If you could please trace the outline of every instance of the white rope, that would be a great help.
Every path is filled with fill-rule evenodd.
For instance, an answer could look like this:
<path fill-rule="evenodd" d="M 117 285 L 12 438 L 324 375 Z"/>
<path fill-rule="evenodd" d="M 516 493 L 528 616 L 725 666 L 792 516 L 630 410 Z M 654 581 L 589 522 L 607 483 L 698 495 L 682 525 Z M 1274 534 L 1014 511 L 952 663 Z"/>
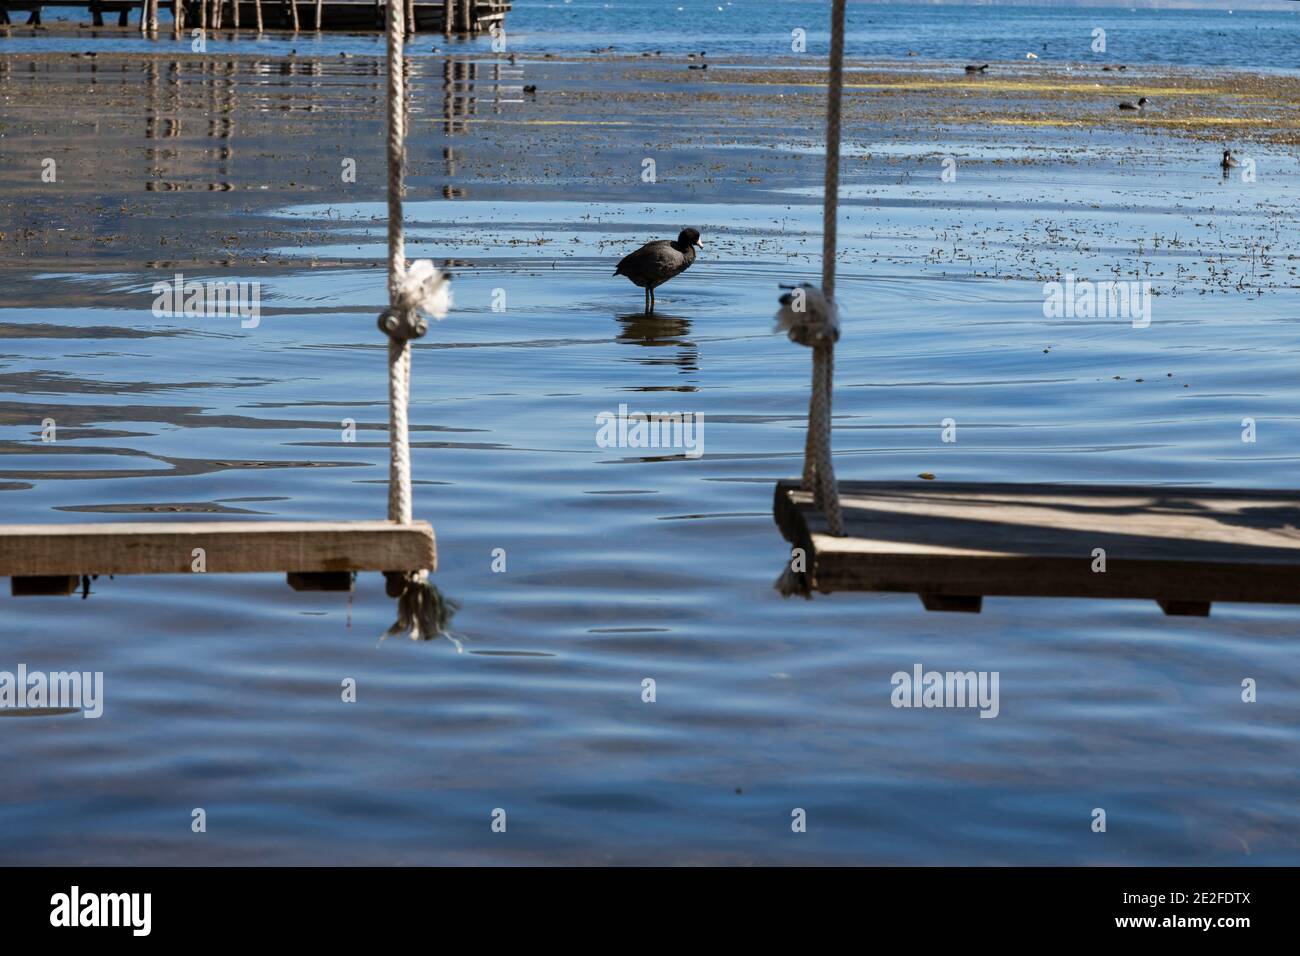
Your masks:
<path fill-rule="evenodd" d="M 386 7 L 388 70 L 387 158 L 388 246 L 388 308 L 379 318 L 379 326 L 388 336 L 390 474 L 388 510 L 389 520 L 403 525 L 412 523 L 411 471 L 408 416 L 411 362 L 410 340 L 424 335 L 428 327 L 420 312 L 441 320 L 450 305 L 448 281 L 429 260 L 406 264 L 403 229 L 405 102 L 404 38 L 406 25 L 405 4 L 402 0 L 388 0 Z M 432 639 L 440 634 L 451 637 L 446 628 L 457 604 L 444 598 L 429 580 L 427 570 L 386 573 L 389 595 L 398 598 L 398 619 L 387 634 L 407 633 L 414 639 Z"/>
<path fill-rule="evenodd" d="M 403 225 L 404 163 L 404 31 L 397 3 L 389 2 L 387 6 L 388 99 L 387 182 L 388 220 L 387 234 L 389 263 L 388 280 L 390 311 L 380 320 L 393 327 L 383 329 L 390 334 L 388 354 L 390 413 L 390 453 L 389 520 L 408 525 L 411 520 L 410 468 L 407 411 L 409 397 L 410 351 L 408 338 L 393 336 L 401 317 L 410 313 L 401 307 L 405 266 Z"/>
<path fill-rule="evenodd" d="M 777 317 L 777 330 L 786 331 L 790 339 L 812 348 L 812 381 L 802 483 L 804 489 L 813 493 L 815 506 L 824 513 L 830 534 L 844 536 L 844 528 L 831 452 L 831 423 L 834 346 L 839 336 L 839 324 L 834 300 L 841 129 L 845 7 L 846 0 L 833 0 L 830 49 L 823 221 L 822 286 L 820 291 L 806 284 L 791 294 L 782 297 L 782 308 Z"/>
<path fill-rule="evenodd" d="M 837 537 L 845 534 L 831 452 L 832 394 L 834 346 L 840 335 L 838 313 L 834 300 L 841 131 L 845 13 L 846 0 L 832 0 L 823 219 L 822 284 L 820 291 L 807 283 L 781 297 L 782 308 L 777 315 L 776 331 L 785 331 L 791 340 L 812 348 L 812 379 L 802 484 L 804 491 L 812 491 L 815 505 L 825 517 L 829 532 Z M 774 586 L 784 596 L 812 597 L 813 573 L 805 564 L 803 570 L 795 570 L 793 554 Z"/>

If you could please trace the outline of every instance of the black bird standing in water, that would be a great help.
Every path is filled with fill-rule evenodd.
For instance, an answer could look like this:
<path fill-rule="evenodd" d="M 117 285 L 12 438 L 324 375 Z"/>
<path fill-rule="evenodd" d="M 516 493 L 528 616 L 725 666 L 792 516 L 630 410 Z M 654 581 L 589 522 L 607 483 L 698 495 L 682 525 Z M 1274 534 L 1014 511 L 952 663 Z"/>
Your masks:
<path fill-rule="evenodd" d="M 684 228 L 675 241 L 659 240 L 648 243 L 622 259 L 618 264 L 614 276 L 623 275 L 645 290 L 645 313 L 650 314 L 654 309 L 654 289 L 685 270 L 696 260 L 695 248 L 700 246 L 700 234 L 695 228 Z"/>

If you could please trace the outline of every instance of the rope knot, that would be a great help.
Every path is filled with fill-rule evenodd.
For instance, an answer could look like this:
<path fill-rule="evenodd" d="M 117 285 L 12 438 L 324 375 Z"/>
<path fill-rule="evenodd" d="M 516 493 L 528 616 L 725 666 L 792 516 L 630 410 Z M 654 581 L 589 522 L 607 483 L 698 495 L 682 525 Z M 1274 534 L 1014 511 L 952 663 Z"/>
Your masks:
<path fill-rule="evenodd" d="M 450 306 L 450 279 L 427 260 L 418 260 L 407 265 L 396 278 L 390 296 L 391 306 L 381 314 L 378 321 L 379 328 L 394 340 L 407 340 L 422 337 L 428 331 L 428 323 L 421 313 L 439 321 L 446 315 Z"/>
<path fill-rule="evenodd" d="M 774 332 L 785 331 L 790 340 L 806 346 L 814 347 L 837 342 L 840 334 L 837 310 L 833 303 L 828 302 L 821 290 L 808 283 L 793 287 L 780 298 L 781 309 L 777 312 Z"/>

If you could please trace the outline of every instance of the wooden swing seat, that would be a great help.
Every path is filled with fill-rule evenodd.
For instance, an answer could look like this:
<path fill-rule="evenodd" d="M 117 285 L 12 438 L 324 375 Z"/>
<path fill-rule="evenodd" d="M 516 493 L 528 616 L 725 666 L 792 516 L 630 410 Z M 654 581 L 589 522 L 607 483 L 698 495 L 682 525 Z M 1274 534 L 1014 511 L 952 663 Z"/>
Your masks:
<path fill-rule="evenodd" d="M 814 591 L 916 592 L 928 610 L 979 612 L 984 596 L 1153 599 L 1170 615 L 1207 615 L 1213 601 L 1300 604 L 1300 492 L 1204 488 L 844 481 L 838 484 L 846 537 L 830 536 L 825 519 L 798 481 L 780 481 L 775 490 L 774 519 L 792 547 L 805 549 L 807 577 Z"/>
<path fill-rule="evenodd" d="M 350 590 L 353 572 L 436 570 L 436 548 L 432 526 L 422 520 L 406 525 L 385 521 L 184 521 L 0 526 L 0 576 L 11 577 L 11 593 L 17 596 L 73 593 L 85 575 L 232 573 L 284 573 L 294 590 Z"/>

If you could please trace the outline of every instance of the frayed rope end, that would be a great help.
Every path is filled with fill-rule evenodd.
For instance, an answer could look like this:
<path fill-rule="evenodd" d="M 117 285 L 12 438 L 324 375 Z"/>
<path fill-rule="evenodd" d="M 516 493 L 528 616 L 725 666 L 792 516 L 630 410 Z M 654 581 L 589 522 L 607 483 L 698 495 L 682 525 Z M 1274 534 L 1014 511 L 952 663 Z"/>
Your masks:
<path fill-rule="evenodd" d="M 781 309 L 777 313 L 773 332 L 785 332 L 791 341 L 810 346 L 837 342 L 840 334 L 838 316 L 835 306 L 826 300 L 821 290 L 807 283 L 792 288 L 780 298 Z"/>
<path fill-rule="evenodd" d="M 389 595 L 398 598 L 398 618 L 380 640 L 392 636 L 405 635 L 416 641 L 428 641 L 444 636 L 457 647 L 458 654 L 463 650 L 461 641 L 450 633 L 449 625 L 460 604 L 442 594 L 429 579 L 427 570 L 411 574 L 401 573 L 386 574 Z"/>
<path fill-rule="evenodd" d="M 441 320 L 448 314 L 451 304 L 450 279 L 429 260 L 418 260 L 409 263 L 398 281 L 398 307 L 405 311 L 419 311 L 436 320 Z"/>

